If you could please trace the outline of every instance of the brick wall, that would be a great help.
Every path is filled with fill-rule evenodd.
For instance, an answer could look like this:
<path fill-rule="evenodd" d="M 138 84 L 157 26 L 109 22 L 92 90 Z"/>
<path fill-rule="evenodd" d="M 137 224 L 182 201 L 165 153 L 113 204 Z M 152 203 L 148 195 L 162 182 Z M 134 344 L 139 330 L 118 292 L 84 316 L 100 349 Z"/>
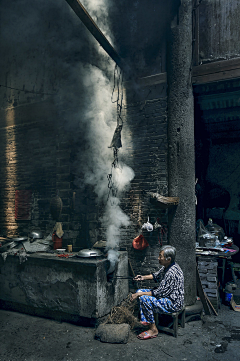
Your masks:
<path fill-rule="evenodd" d="M 42 230 L 45 236 L 51 232 L 55 223 L 50 214 L 50 199 L 58 193 L 63 202 L 61 220 L 63 224 L 64 236 L 64 244 L 70 240 L 74 245 L 79 235 L 79 230 L 82 230 L 82 213 L 74 217 L 73 206 L 73 197 L 71 167 L 71 140 L 63 125 L 59 119 L 53 99 L 49 99 L 45 101 L 23 105 L 14 109 L 14 116 L 9 116 L 13 109 L 1 111 L 0 154 L 1 177 L 0 182 L 0 231 L 1 235 L 9 237 L 28 234 L 32 230 Z M 32 190 L 31 211 L 31 220 L 15 220 L 15 190 Z"/>
<path fill-rule="evenodd" d="M 53 221 L 50 215 L 50 198 L 56 194 L 56 190 L 59 189 L 64 202 L 63 213 L 63 220 L 68 221 L 67 215 L 68 211 L 68 197 L 64 194 L 69 191 L 70 186 L 69 177 L 69 150 L 60 145 L 59 137 L 53 117 L 54 113 L 54 107 L 51 101 L 42 102 L 23 106 L 14 109 L 14 117 L 13 121 L 9 121 L 8 116 L 8 111 L 2 112 L 1 117 L 1 143 L 0 162 L 2 173 L 0 181 L 1 202 L 0 219 L 0 233 L 6 236 L 13 236 L 25 234 L 34 229 L 40 229 L 46 232 L 51 232 L 53 225 Z M 31 213 L 30 220 L 15 221 L 15 190 L 32 190 Z M 6 126 L 4 126 L 4 119 Z"/>
<path fill-rule="evenodd" d="M 168 191 L 167 184 L 167 107 L 166 84 L 160 84 L 153 86 L 142 86 L 137 92 L 132 89 L 127 89 L 126 118 L 123 135 L 127 138 L 131 136 L 131 141 L 127 142 L 129 147 L 126 162 L 135 172 L 135 177 L 131 183 L 131 188 L 122 201 L 122 207 L 130 216 L 132 224 L 128 229 L 125 229 L 122 235 L 122 245 L 127 247 L 130 261 L 136 274 L 140 273 L 147 274 L 159 267 L 158 256 L 160 245 L 160 239 L 165 245 L 167 242 L 167 210 L 161 208 L 157 205 L 151 202 L 148 192 L 157 192 L 163 195 L 167 196 Z M 149 232 L 141 230 L 143 223 L 147 222 L 149 216 L 150 223 L 154 224 L 158 218 L 160 223 L 166 225 L 165 229 L 166 233 L 162 235 L 156 230 Z M 149 247 L 141 251 L 135 250 L 132 246 L 133 239 L 142 233 L 149 243 Z"/>
<path fill-rule="evenodd" d="M 104 236 L 99 219 L 104 209 L 104 204 L 98 204 L 96 197 L 91 186 L 87 186 L 83 189 L 75 188 L 72 167 L 75 152 L 78 147 L 85 149 L 83 144 L 73 142 L 71 136 L 59 119 L 54 102 L 50 99 L 15 108 L 14 120 L 10 121 L 6 111 L 1 118 L 1 155 L 0 162 L 2 173 L 0 184 L 1 195 L 0 230 L 1 234 L 7 236 L 13 236 L 25 234 L 34 229 L 40 229 L 46 234 L 51 231 L 54 224 L 50 214 L 50 200 L 58 191 L 63 203 L 63 207 L 61 219 L 64 231 L 63 244 L 71 243 L 77 247 L 89 247 Z M 159 267 L 157 259 L 160 242 L 167 243 L 167 233 L 162 235 L 156 230 L 150 233 L 143 231 L 143 235 L 149 243 L 149 247 L 142 251 L 133 250 L 132 240 L 141 233 L 141 226 L 148 220 L 154 224 L 158 218 L 160 222 L 166 224 L 165 230 L 167 230 L 167 211 L 151 203 L 148 192 L 158 192 L 163 195 L 167 196 L 167 117 L 166 84 L 160 84 L 152 86 L 143 86 L 136 92 L 130 85 L 126 92 L 127 96 L 123 113 L 124 125 L 122 134 L 123 150 L 119 150 L 119 158 L 134 170 L 135 176 L 128 191 L 121 200 L 121 208 L 130 217 L 131 225 L 121 231 L 121 247 L 127 247 L 131 263 L 136 273 L 147 273 Z M 14 216 L 15 202 L 15 190 L 27 189 L 32 190 L 31 221 L 16 221 Z"/>

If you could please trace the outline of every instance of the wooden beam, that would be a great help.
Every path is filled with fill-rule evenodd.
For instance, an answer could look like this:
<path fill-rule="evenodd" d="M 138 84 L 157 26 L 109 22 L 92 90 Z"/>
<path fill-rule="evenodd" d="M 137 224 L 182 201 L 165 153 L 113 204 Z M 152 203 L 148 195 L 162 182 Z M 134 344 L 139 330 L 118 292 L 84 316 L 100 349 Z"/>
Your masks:
<path fill-rule="evenodd" d="M 196 85 L 201 84 L 209 83 L 218 81 L 229 80 L 233 79 L 240 78 L 240 69 L 234 69 L 236 70 L 226 71 L 221 72 L 205 75 L 200 76 L 196 77 L 193 77 L 192 82 L 192 83 Z"/>
<path fill-rule="evenodd" d="M 134 81 L 132 80 L 124 82 L 124 88 L 133 87 L 133 85 L 136 86 L 136 85 L 140 87 L 150 86 L 167 83 L 167 74 L 165 71 L 164 73 L 160 73 L 153 75 L 145 77 L 134 79 Z"/>
<path fill-rule="evenodd" d="M 211 82 L 225 80 L 229 79 L 240 78 L 240 58 L 235 58 L 235 59 L 213 62 L 193 67 L 192 79 L 192 83 L 197 85 L 198 84 L 208 83 Z"/>
<path fill-rule="evenodd" d="M 240 57 L 238 58 L 214 62 L 209 63 L 197 66 L 194 67 L 193 72 L 193 76 L 198 76 L 203 75 L 210 74 L 223 71 L 228 71 L 236 69 L 240 69 Z"/>
<path fill-rule="evenodd" d="M 84 7 L 79 0 L 66 0 L 67 2 L 76 14 L 84 24 L 94 37 L 108 54 L 116 63 L 120 68 L 122 68 L 126 67 L 122 58 L 120 57 L 112 46 L 101 31 L 93 20 L 92 18 Z"/>

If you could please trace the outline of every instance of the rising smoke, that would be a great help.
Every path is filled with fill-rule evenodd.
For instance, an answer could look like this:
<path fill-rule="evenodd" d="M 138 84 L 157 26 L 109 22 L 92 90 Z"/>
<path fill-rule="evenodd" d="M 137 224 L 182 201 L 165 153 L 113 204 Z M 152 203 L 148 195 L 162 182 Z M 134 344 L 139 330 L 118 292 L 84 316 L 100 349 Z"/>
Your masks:
<path fill-rule="evenodd" d="M 104 73 L 99 69 L 91 65 L 84 66 L 84 71 L 88 70 L 88 75 L 84 82 L 85 87 L 91 95 L 91 99 L 86 105 L 84 111 L 79 114 L 82 132 L 84 132 L 87 145 L 85 152 L 79 152 L 77 162 L 75 162 L 76 169 L 79 168 L 81 176 L 76 182 L 81 187 L 82 181 L 87 185 L 91 185 L 97 197 L 97 201 L 105 204 L 104 213 L 100 220 L 105 233 L 105 238 L 107 242 L 108 254 L 108 258 L 112 266 L 110 271 L 114 269 L 116 263 L 118 258 L 118 250 L 121 239 L 121 228 L 126 227 L 130 225 L 129 217 L 123 212 L 120 206 L 122 193 L 126 191 L 131 181 L 134 177 L 134 171 L 125 164 L 120 161 L 122 154 L 126 152 L 124 148 L 125 144 L 123 138 L 123 146 L 119 151 L 119 162 L 116 168 L 112 167 L 113 158 L 113 150 L 109 147 L 116 125 L 116 105 L 111 104 L 111 98 L 113 83 L 107 79 Z M 109 193 L 107 175 L 111 172 L 112 168 L 112 182 L 117 190 L 116 197 Z"/>
<path fill-rule="evenodd" d="M 118 259 L 118 250 L 121 240 L 121 228 L 126 227 L 130 225 L 130 219 L 123 211 L 120 206 L 122 193 L 129 187 L 131 181 L 134 177 L 134 171 L 125 164 L 120 161 L 116 166 L 111 169 L 113 160 L 113 150 L 109 147 L 116 127 L 117 115 L 117 111 L 116 104 L 112 104 L 111 99 L 113 87 L 113 78 L 109 79 L 104 72 L 100 69 L 91 65 L 87 65 L 82 70 L 85 87 L 91 95 L 91 100 L 87 105 L 81 118 L 81 122 L 86 132 L 85 137 L 88 144 L 87 152 L 83 154 L 79 153 L 78 161 L 81 166 L 81 172 L 84 178 L 84 183 L 92 186 L 99 200 L 105 203 L 104 213 L 100 220 L 105 233 L 105 238 L 107 242 L 108 256 L 110 263 L 109 273 L 114 271 L 116 263 Z M 108 8 L 109 4 L 107 0 L 92 0 L 88 1 L 84 0 L 83 4 L 107 38 L 114 46 L 114 39 L 109 37 L 110 31 L 107 20 Z M 103 60 L 108 61 L 109 66 L 108 69 L 113 74 L 115 65 L 108 57 L 101 47 L 97 46 Z M 109 194 L 107 175 L 112 171 L 112 181 L 117 192 L 115 195 Z M 119 152 L 120 159 L 121 153 L 125 153 L 124 144 L 124 139 L 123 146 Z M 86 77 L 86 70 L 88 70 L 88 74 Z"/>

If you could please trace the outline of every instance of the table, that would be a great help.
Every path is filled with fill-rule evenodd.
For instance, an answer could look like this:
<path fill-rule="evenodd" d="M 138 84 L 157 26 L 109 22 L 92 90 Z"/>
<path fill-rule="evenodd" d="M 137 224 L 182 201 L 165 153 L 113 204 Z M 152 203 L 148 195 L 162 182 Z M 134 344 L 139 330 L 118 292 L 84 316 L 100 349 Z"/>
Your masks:
<path fill-rule="evenodd" d="M 226 266 L 226 262 L 231 260 L 232 256 L 239 252 L 239 248 L 235 245 L 234 244 L 230 247 L 221 247 L 225 250 L 223 251 L 217 251 L 217 249 L 213 247 L 211 248 L 204 247 L 200 247 L 196 249 L 196 256 L 206 256 L 212 258 L 221 259 L 222 261 L 222 266 L 219 266 L 220 269 L 222 269 L 222 276 L 221 285 L 224 286 L 225 274 Z M 236 282 L 236 278 L 231 262 L 229 262 L 229 264 L 231 268 L 232 275 L 234 282 Z M 203 250 L 203 252 L 197 251 L 199 249 Z"/>

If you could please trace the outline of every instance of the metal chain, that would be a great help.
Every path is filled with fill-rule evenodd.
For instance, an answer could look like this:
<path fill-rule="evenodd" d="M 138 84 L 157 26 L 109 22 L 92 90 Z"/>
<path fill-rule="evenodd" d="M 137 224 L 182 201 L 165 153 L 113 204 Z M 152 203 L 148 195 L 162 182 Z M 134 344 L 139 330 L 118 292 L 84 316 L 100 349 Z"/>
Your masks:
<path fill-rule="evenodd" d="M 121 125 L 122 126 L 123 125 L 123 121 L 121 115 L 123 104 L 123 74 L 122 70 L 118 68 L 117 63 L 114 70 L 114 84 L 111 99 L 112 103 L 117 103 L 117 126 Z M 113 148 L 113 159 L 114 157 L 111 167 L 111 173 L 107 175 L 109 192 L 108 193 L 107 201 L 109 200 L 110 194 L 112 197 L 116 197 L 118 192 L 117 186 L 114 184 L 113 179 L 113 169 L 118 167 L 118 148 Z M 117 99 L 113 100 L 114 91 L 117 86 Z"/>
<path fill-rule="evenodd" d="M 112 197 L 116 197 L 118 192 L 118 190 L 116 186 L 113 181 L 112 177 L 113 173 L 113 168 L 117 168 L 118 166 L 118 149 L 116 148 L 113 149 L 114 159 L 112 163 L 111 173 L 107 175 L 108 183 L 109 192 L 108 193 L 107 202 L 109 199 L 110 195 L 112 195 Z"/>
<path fill-rule="evenodd" d="M 112 103 L 117 103 L 117 125 L 123 125 L 123 121 L 121 115 L 123 103 L 123 74 L 122 70 L 118 68 L 117 63 L 114 70 L 114 84 L 111 99 Z M 116 100 L 113 100 L 113 97 L 114 93 L 116 87 L 117 89 L 117 96 Z"/>

